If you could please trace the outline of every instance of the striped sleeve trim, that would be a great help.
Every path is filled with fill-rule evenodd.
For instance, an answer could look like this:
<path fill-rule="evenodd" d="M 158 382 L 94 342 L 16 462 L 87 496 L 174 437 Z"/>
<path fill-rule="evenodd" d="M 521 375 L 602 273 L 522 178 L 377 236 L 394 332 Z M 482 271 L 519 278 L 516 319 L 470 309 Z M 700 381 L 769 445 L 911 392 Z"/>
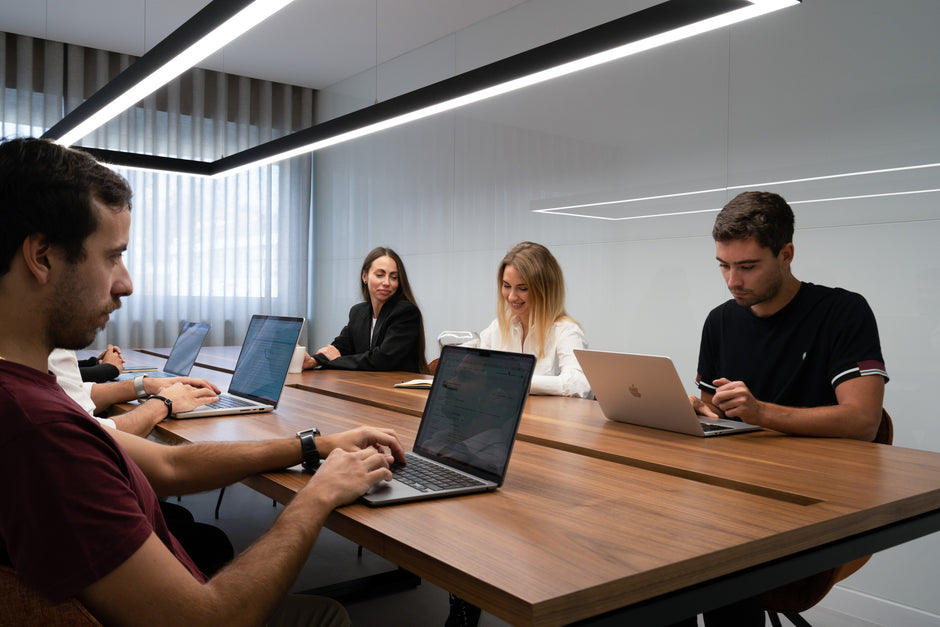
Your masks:
<path fill-rule="evenodd" d="M 717 391 L 717 387 L 711 384 L 704 382 L 700 374 L 696 374 L 696 385 L 702 390 L 707 391 L 713 393 Z"/>
<path fill-rule="evenodd" d="M 880 375 L 885 378 L 886 383 L 889 380 L 884 363 L 877 360 L 865 360 L 857 363 L 855 367 L 846 370 L 836 375 L 831 381 L 831 385 L 835 387 L 842 382 L 849 379 L 863 376 Z"/>

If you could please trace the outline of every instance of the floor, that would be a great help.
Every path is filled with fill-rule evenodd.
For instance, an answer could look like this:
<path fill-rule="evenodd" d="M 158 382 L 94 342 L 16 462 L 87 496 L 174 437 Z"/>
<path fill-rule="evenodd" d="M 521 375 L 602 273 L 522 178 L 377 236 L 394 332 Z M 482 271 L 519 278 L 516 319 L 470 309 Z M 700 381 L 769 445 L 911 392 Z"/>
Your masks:
<path fill-rule="evenodd" d="M 179 503 L 191 511 L 197 520 L 218 526 L 226 532 L 235 547 L 236 554 L 245 549 L 268 528 L 283 507 L 273 507 L 271 500 L 238 483 L 226 489 L 217 521 L 213 517 L 219 491 L 184 496 Z M 346 605 L 354 625 L 363 626 L 378 625 L 382 627 L 443 626 L 449 610 L 448 592 L 423 580 L 418 586 L 410 590 Z M 358 557 L 358 546 L 328 530 L 323 530 L 293 589 L 298 592 L 357 578 L 393 570 L 394 565 L 368 551 Z M 484 612 L 479 623 L 480 627 L 497 627 L 509 624 Z"/>
<path fill-rule="evenodd" d="M 237 554 L 248 546 L 267 529 L 282 509 L 280 505 L 274 507 L 271 500 L 239 483 L 226 489 L 218 521 L 213 518 L 219 491 L 183 497 L 180 503 L 192 512 L 198 521 L 214 524 L 226 532 L 234 545 Z M 346 605 L 354 625 L 388 627 L 443 626 L 449 609 L 447 592 L 423 580 L 416 588 Z M 293 589 L 298 592 L 360 577 L 376 574 L 394 569 L 394 565 L 366 550 L 359 558 L 357 545 L 327 530 L 323 530 Z M 874 623 L 869 623 L 818 607 L 802 614 L 814 627 L 879 627 Z M 497 627 L 509 624 L 484 612 L 479 623 L 480 627 Z M 790 623 L 783 618 L 783 626 L 789 627 Z"/>

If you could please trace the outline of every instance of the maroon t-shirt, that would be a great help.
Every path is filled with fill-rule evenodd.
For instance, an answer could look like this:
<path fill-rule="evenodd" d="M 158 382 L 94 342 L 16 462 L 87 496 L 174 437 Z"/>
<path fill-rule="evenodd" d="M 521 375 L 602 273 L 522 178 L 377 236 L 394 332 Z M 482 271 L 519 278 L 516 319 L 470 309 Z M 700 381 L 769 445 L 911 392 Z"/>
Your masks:
<path fill-rule="evenodd" d="M 141 470 L 96 421 L 85 412 L 57 385 L 55 376 L 0 359 L 0 541 L 0 554 L 5 553 L 11 565 L 28 584 L 55 602 L 71 597 L 118 567 L 140 548 L 150 534 L 154 532 L 200 582 L 207 580 L 166 527 L 155 492 Z"/>

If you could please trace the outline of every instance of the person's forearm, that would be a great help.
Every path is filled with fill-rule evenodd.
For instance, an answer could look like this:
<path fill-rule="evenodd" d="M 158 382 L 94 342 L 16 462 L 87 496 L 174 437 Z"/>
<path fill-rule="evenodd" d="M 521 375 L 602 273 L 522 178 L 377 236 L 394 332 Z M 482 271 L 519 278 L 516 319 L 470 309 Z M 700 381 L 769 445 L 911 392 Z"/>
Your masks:
<path fill-rule="evenodd" d="M 564 396 L 564 390 L 560 376 L 544 375 L 533 375 L 530 387 L 530 394 L 539 395 L 547 395 Z"/>
<path fill-rule="evenodd" d="M 591 397 L 591 390 L 584 375 L 579 372 L 564 372 L 558 375 L 533 375 L 529 394 L 538 395 L 551 395 L 587 398 Z"/>
<path fill-rule="evenodd" d="M 879 407 L 877 411 L 844 405 L 838 405 L 809 408 L 795 408 L 760 402 L 761 408 L 759 420 L 752 422 L 769 429 L 796 435 L 823 437 L 837 437 L 871 441 L 877 432 L 881 412 Z"/>
<path fill-rule="evenodd" d="M 109 416 L 114 422 L 118 430 L 140 436 L 145 437 L 152 431 L 155 425 L 166 418 L 167 408 L 162 401 L 157 399 L 144 402 L 137 407 L 124 413 L 114 413 Z"/>
<path fill-rule="evenodd" d="M 88 367 L 80 367 L 81 377 L 83 381 L 88 382 L 101 383 L 108 382 L 117 377 L 121 372 L 119 368 L 113 364 L 105 362 Z"/>
<path fill-rule="evenodd" d="M 133 380 L 120 381 L 101 383 L 97 383 L 91 387 L 90 395 L 96 407 L 96 413 L 104 411 L 110 408 L 114 404 L 126 402 L 136 399 L 136 394 Z"/>
<path fill-rule="evenodd" d="M 159 495 L 188 494 L 218 488 L 238 481 L 248 476 L 267 471 L 286 468 L 300 463 L 302 459 L 300 440 L 295 437 L 256 442 L 225 442 L 195 443 L 172 447 L 168 460 L 167 474 L 153 476 L 147 475 Z"/>
<path fill-rule="evenodd" d="M 278 517 L 270 528 L 250 547 L 224 568 L 206 584 L 206 590 L 224 601 L 225 612 L 235 624 L 262 624 L 286 591 L 290 588 L 308 557 L 332 507 L 314 488 L 300 492 Z M 225 624 L 233 624 L 226 619 Z"/>
<path fill-rule="evenodd" d="M 151 534 L 141 547 L 123 563 L 81 592 L 78 596 L 104 624 L 163 626 L 212 624 L 236 627 L 262 625 L 293 582 L 307 557 L 320 530 L 333 506 L 340 501 L 337 491 L 323 486 L 314 477 L 308 485 L 312 490 L 302 489 L 276 520 L 271 527 L 256 543 L 205 583 L 193 577 L 155 534 Z"/>
<path fill-rule="evenodd" d="M 741 420 L 748 423 L 788 434 L 815 437 L 837 437 L 871 441 L 877 432 L 881 415 L 881 404 L 877 396 L 860 404 L 856 402 L 845 402 L 841 404 L 808 408 L 784 406 L 756 400 L 754 409 L 741 413 L 740 409 L 729 409 L 727 415 L 714 402 L 714 394 L 703 391 L 700 399 L 720 417 Z"/>

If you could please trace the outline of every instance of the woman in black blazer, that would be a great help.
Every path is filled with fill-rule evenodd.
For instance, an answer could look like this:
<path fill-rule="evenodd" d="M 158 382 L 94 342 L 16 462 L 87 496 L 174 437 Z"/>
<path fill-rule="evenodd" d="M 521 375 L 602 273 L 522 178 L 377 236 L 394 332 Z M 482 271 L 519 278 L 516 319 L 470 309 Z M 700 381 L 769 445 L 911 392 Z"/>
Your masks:
<path fill-rule="evenodd" d="M 308 354 L 304 361 L 304 369 L 319 367 L 353 370 L 399 370 L 411 372 L 428 373 L 425 355 L 425 339 L 421 312 L 415 303 L 403 264 L 398 254 L 389 248 L 379 247 L 371 251 L 364 261 L 361 273 L 361 288 L 364 301 L 351 307 L 347 324 L 331 344 L 319 349 L 312 357 Z"/>

